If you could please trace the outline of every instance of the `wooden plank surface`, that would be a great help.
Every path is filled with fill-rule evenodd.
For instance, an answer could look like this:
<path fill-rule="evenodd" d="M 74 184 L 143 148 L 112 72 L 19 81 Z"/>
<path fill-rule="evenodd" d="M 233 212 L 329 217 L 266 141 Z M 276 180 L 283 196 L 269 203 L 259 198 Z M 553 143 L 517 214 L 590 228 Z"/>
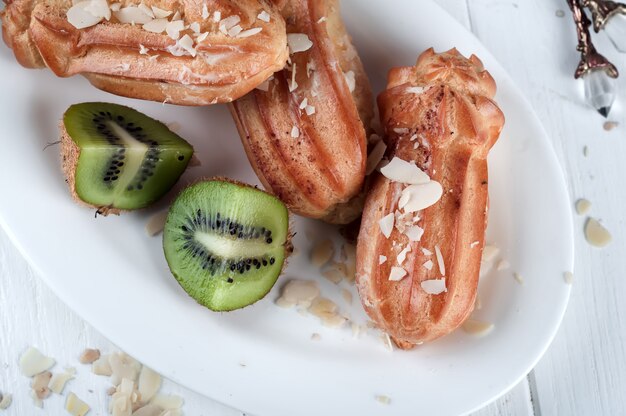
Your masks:
<path fill-rule="evenodd" d="M 583 217 L 576 218 L 576 270 L 571 302 L 563 325 L 552 346 L 531 375 L 505 396 L 474 414 L 479 416 L 514 415 L 617 415 L 626 413 L 626 344 L 623 336 L 626 332 L 626 314 L 620 300 L 626 293 L 626 281 L 620 275 L 626 267 L 625 244 L 619 232 L 624 226 L 623 209 L 626 193 L 623 183 L 626 176 L 626 165 L 619 159 L 626 151 L 625 117 L 622 105 L 617 106 L 610 117 L 621 125 L 609 133 L 602 128 L 603 120 L 583 104 L 580 84 L 571 78 L 577 60 L 574 29 L 564 0 L 438 0 L 439 4 L 478 36 L 501 62 L 531 101 L 548 132 L 565 170 L 572 198 L 585 197 L 593 202 L 592 215 L 601 219 L 614 234 L 615 240 L 608 248 L 600 250 L 589 247 L 582 236 Z M 115 350 L 115 346 L 101 336 L 60 301 L 37 279 L 4 233 L 0 230 L 0 392 L 14 393 L 14 403 L 5 415 L 63 415 L 61 397 L 54 397 L 47 401 L 44 411 L 34 408 L 28 394 L 28 380 L 19 374 L 16 363 L 17 357 L 28 345 L 35 345 L 64 365 L 76 366 L 80 377 L 68 385 L 68 390 L 74 391 L 91 405 L 95 415 L 106 415 L 106 380 L 90 374 L 89 369 L 77 363 L 77 356 L 85 346 L 94 346 L 106 351 Z M 168 381 L 163 390 L 182 395 L 185 399 L 185 412 L 189 415 L 237 416 L 242 413 L 216 403 Z M 626 73 L 626 57 L 613 51 L 605 38 L 599 35 L 597 45 L 607 51 L 607 55 Z M 621 101 L 626 101 L 626 77 L 620 80 Z M 583 156 L 583 145 L 589 148 L 588 158 Z M 565 10 L 565 17 L 557 17 L 557 10 Z"/>

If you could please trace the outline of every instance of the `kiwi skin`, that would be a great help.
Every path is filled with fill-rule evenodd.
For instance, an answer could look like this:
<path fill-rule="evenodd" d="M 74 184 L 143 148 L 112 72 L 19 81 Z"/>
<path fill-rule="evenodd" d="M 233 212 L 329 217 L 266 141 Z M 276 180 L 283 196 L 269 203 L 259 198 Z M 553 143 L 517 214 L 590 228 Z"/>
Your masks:
<path fill-rule="evenodd" d="M 75 171 L 80 155 L 80 148 L 71 138 L 67 132 L 63 120 L 60 121 L 59 126 L 61 140 L 62 170 L 65 176 L 73 200 L 80 205 L 97 209 L 96 215 L 108 216 L 109 214 L 118 215 L 123 211 L 117 208 L 109 207 L 98 207 L 87 203 L 80 198 L 76 192 L 75 185 Z"/>
<path fill-rule="evenodd" d="M 228 312 L 248 307 L 266 297 L 283 273 L 285 268 L 288 264 L 289 256 L 293 254 L 294 248 L 292 241 L 294 234 L 292 231 L 293 227 L 291 212 L 287 208 L 288 220 L 288 228 L 286 232 L 286 240 L 283 244 L 284 250 L 284 260 L 275 282 L 255 301 L 244 306 L 228 308 L 223 308 L 215 309 L 210 306 L 191 296 L 198 304 L 206 308 L 215 312 Z M 175 200 L 188 188 L 202 182 L 213 181 L 218 181 L 225 182 L 242 187 L 253 188 L 260 192 L 271 196 L 282 202 L 277 196 L 272 193 L 255 186 L 226 177 L 217 176 L 215 177 L 204 177 L 194 181 L 180 191 Z M 168 265 L 178 284 L 186 291 L 180 281 L 178 276 L 172 271 L 172 266 L 167 256 L 165 256 Z M 163 242 L 165 243 L 166 235 L 164 231 L 163 236 Z"/>

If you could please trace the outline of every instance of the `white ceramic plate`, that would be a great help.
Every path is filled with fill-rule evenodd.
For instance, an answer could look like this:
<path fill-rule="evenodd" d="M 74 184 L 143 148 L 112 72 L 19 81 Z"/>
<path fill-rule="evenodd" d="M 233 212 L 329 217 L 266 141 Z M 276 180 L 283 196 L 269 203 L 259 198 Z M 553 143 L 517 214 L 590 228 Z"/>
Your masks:
<path fill-rule="evenodd" d="M 441 51 L 456 46 L 461 52 L 478 54 L 499 84 L 497 99 L 507 117 L 506 127 L 490 158 L 491 209 L 488 241 L 496 243 L 513 268 L 482 279 L 480 291 L 483 306 L 476 317 L 496 324 L 493 332 L 482 339 L 460 332 L 410 352 L 390 351 L 372 334 L 353 339 L 349 328 L 338 330 L 323 328 L 316 319 L 274 306 L 277 288 L 261 302 L 243 310 L 222 314 L 206 311 L 187 296 L 169 274 L 162 252 L 160 238 L 147 237 L 143 228 L 152 211 L 94 219 L 94 212 L 72 203 L 59 166 L 58 146 L 42 150 L 46 143 L 57 140 L 57 122 L 71 103 L 99 100 L 128 104 L 164 121 L 181 123 L 180 133 L 194 144 L 203 166 L 189 170 L 180 182 L 187 183 L 199 176 L 222 175 L 256 183 L 226 107 L 184 108 L 119 98 L 93 89 L 83 78 L 57 79 L 49 71 L 29 71 L 19 67 L 6 47 L 0 47 L 0 121 L 1 129 L 0 218 L 13 240 L 52 289 L 79 314 L 127 352 L 171 378 L 199 392 L 252 414 L 265 416 L 339 414 L 418 414 L 457 415 L 480 407 L 512 387 L 535 365 L 555 334 L 567 304 L 570 289 L 561 276 L 573 266 L 573 244 L 570 212 L 563 177 L 548 139 L 531 108 L 497 62 L 472 35 L 430 1 L 389 1 L 384 8 L 377 2 L 343 0 L 343 13 L 377 92 L 382 88 L 389 67 L 413 64 L 418 54 L 430 45 Z M 277 287 L 288 277 L 319 279 L 324 293 L 348 310 L 336 286 L 322 279 L 306 259 L 311 243 L 305 236 L 305 228 L 319 235 L 335 232 L 331 227 L 297 218 L 295 245 L 299 250 Z M 357 300 L 350 311 L 356 322 L 366 322 Z M 391 397 L 390 406 L 375 402 L 376 394 Z M 513 270 L 525 278 L 524 286 L 512 279 Z M 310 341 L 312 332 L 321 333 L 321 341 Z"/>

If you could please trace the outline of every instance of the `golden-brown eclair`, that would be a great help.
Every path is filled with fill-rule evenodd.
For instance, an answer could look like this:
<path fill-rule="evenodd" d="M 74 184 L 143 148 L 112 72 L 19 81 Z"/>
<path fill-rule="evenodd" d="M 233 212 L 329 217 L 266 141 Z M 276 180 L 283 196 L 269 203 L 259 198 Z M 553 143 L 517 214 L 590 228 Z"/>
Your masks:
<path fill-rule="evenodd" d="M 276 5 L 268 0 L 207 0 L 203 2 L 164 0 L 124 1 L 110 4 L 103 0 L 71 1 L 63 0 L 8 0 L 6 8 L 1 14 L 4 39 L 22 65 L 35 68 L 47 66 L 57 75 L 63 77 L 81 74 L 88 78 L 96 87 L 112 93 L 129 97 L 186 105 L 202 105 L 231 101 L 245 94 L 283 67 L 288 56 L 284 21 Z M 77 10 L 81 4 L 88 5 L 86 11 L 103 6 L 108 17 L 96 23 L 92 22 L 82 27 L 80 18 L 87 14 L 83 9 Z M 148 24 L 134 23 L 135 14 L 139 20 Z M 141 14 L 144 9 L 151 16 Z"/>
<path fill-rule="evenodd" d="M 372 187 L 366 199 L 357 248 L 357 287 L 366 312 L 402 349 L 446 335 L 459 326 L 473 309 L 477 286 L 487 218 L 488 192 L 487 154 L 497 139 L 504 123 L 504 116 L 492 99 L 496 90 L 495 82 L 477 57 L 466 58 L 454 49 L 438 54 L 430 48 L 419 57 L 414 67 L 396 68 L 390 71 L 387 89 L 377 98 L 388 147 L 386 157 L 392 162 L 372 179 Z"/>
<path fill-rule="evenodd" d="M 336 0 L 293 0 L 286 3 L 282 13 L 287 23 L 288 40 L 291 48 L 290 63 L 286 69 L 278 73 L 265 85 L 231 104 L 231 112 L 235 120 L 248 157 L 261 182 L 288 205 L 297 214 L 339 223 L 347 223 L 359 216 L 360 208 L 352 209 L 347 202 L 357 195 L 362 186 L 365 174 L 366 152 L 366 130 L 363 125 L 369 125 L 373 110 L 373 101 L 369 83 L 360 60 L 343 25 Z"/>

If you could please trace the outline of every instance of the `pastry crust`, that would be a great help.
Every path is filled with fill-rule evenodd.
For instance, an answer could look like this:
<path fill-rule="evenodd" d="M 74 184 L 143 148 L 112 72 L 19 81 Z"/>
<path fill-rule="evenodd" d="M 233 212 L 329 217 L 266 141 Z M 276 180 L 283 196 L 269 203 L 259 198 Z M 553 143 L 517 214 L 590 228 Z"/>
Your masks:
<path fill-rule="evenodd" d="M 137 25 L 119 23 L 115 17 L 83 29 L 77 29 L 67 20 L 66 13 L 71 4 L 67 2 L 52 2 L 48 0 L 12 0 L 2 15 L 4 40 L 13 50 L 19 62 L 28 67 L 40 67 L 45 64 L 60 78 L 82 73 L 98 88 L 120 95 L 182 105 L 203 105 L 231 101 L 245 94 L 283 67 L 288 56 L 284 21 L 274 3 L 262 0 L 209 0 L 205 2 L 158 0 L 148 4 L 167 10 L 180 12 L 186 24 L 198 23 L 201 33 L 208 32 L 205 39 L 196 44 L 197 55 L 193 57 L 173 39 L 166 34 L 150 32 Z M 222 34 L 215 19 L 202 17 L 202 4 L 207 4 L 209 10 L 221 11 L 222 18 L 239 15 L 241 29 L 261 28 L 260 32 L 246 38 Z M 256 18 L 262 10 L 269 14 L 269 22 Z"/>
<path fill-rule="evenodd" d="M 476 293 L 487 218 L 488 180 L 486 159 L 504 124 L 504 116 L 492 99 L 497 88 L 494 81 L 477 57 L 465 58 L 454 49 L 440 54 L 430 49 L 421 55 L 414 67 L 396 68 L 390 71 L 387 89 L 378 98 L 382 124 L 386 129 L 387 157 L 413 161 L 434 180 L 442 185 L 443 195 L 437 203 L 419 212 L 418 225 L 425 230 L 420 240 L 412 242 L 396 226 L 388 239 L 383 235 L 378 221 L 388 214 L 396 212 L 401 191 L 406 185 L 392 181 L 380 174 L 376 175 L 366 200 L 357 247 L 357 285 L 362 302 L 369 316 L 403 349 L 446 335 L 462 324 L 473 309 Z M 422 288 L 421 282 L 445 277 L 446 292 L 431 295 Z M 399 281 L 389 281 L 392 266 L 403 267 L 408 274 Z M 398 264 L 397 255 L 406 247 L 410 247 L 405 262 Z M 441 250 L 445 273 L 438 266 L 436 249 Z M 380 265 L 379 255 L 386 255 L 387 261 Z M 423 264 L 430 260 L 433 266 L 430 271 Z"/>
<path fill-rule="evenodd" d="M 306 34 L 313 44 L 309 50 L 291 54 L 291 66 L 273 76 L 265 91 L 258 89 L 231 104 L 231 112 L 236 122 L 245 150 L 256 173 L 265 186 L 280 198 L 297 214 L 333 222 L 346 223 L 359 216 L 360 210 L 345 204 L 358 194 L 364 180 L 366 157 L 366 131 L 363 124 L 368 125 L 373 113 L 373 100 L 368 80 L 360 60 L 342 23 L 337 2 L 333 0 L 292 0 L 283 9 L 288 33 Z M 354 87 L 352 92 L 344 74 L 354 75 Z M 307 105 L 314 108 L 314 113 L 307 113 Z"/>

